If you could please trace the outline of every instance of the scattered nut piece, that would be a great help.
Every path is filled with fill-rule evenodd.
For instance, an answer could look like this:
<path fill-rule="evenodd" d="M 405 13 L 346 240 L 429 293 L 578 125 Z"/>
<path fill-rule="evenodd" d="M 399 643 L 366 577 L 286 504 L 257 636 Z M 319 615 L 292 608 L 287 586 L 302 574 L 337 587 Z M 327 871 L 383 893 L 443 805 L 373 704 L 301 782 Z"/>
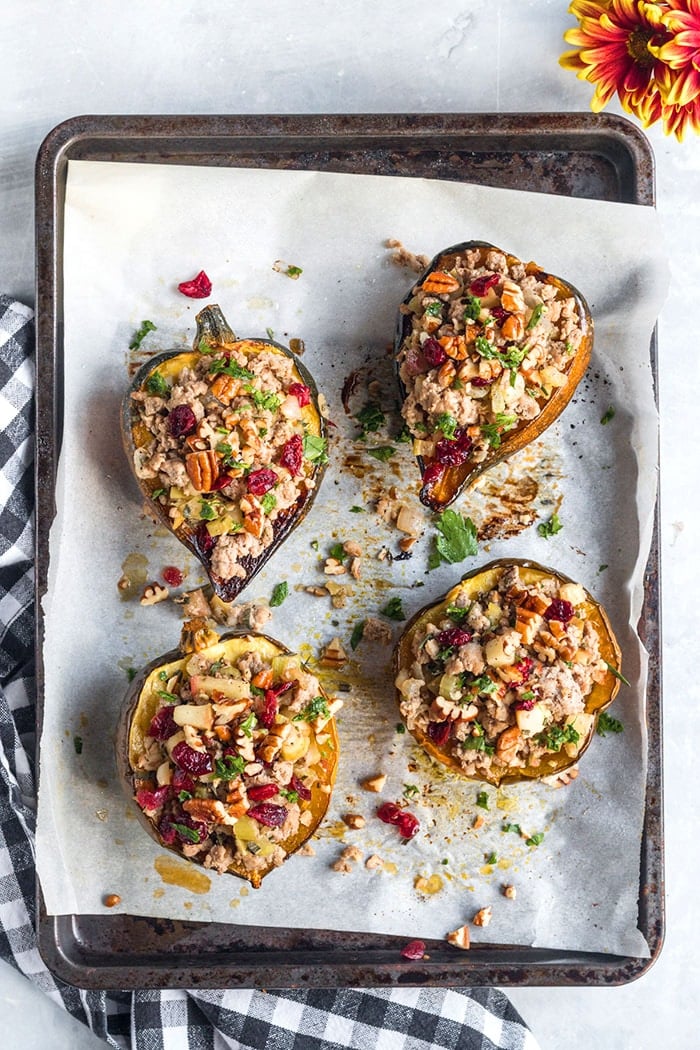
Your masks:
<path fill-rule="evenodd" d="M 351 560 L 349 568 L 351 576 L 355 579 L 359 579 L 361 574 L 361 560 L 359 557 L 355 557 Z"/>
<path fill-rule="evenodd" d="M 124 573 L 119 579 L 117 583 L 117 587 L 119 591 L 123 593 L 127 593 L 131 590 L 132 582 L 130 578 Z"/>
<path fill-rule="evenodd" d="M 377 855 L 372 855 L 365 861 L 365 867 L 370 870 L 380 870 L 384 868 L 384 860 Z"/>
<path fill-rule="evenodd" d="M 340 670 L 347 662 L 347 655 L 339 638 L 335 637 L 324 649 L 319 662 L 320 666 Z"/>
<path fill-rule="evenodd" d="M 510 884 L 503 887 L 503 895 L 507 898 L 512 900 L 516 898 L 516 886 Z"/>
<path fill-rule="evenodd" d="M 463 950 L 468 950 L 470 947 L 470 940 L 469 927 L 465 925 L 447 934 L 446 940 L 452 945 Z"/>
<path fill-rule="evenodd" d="M 429 880 L 423 876 L 417 876 L 414 881 L 414 888 L 420 892 L 425 892 L 429 887 Z"/>
<path fill-rule="evenodd" d="M 481 828 L 485 822 L 485 818 L 481 815 L 477 815 L 474 819 L 472 823 L 472 828 L 477 829 Z"/>
<path fill-rule="evenodd" d="M 343 814 L 342 820 L 349 828 L 357 830 L 358 829 L 362 829 L 366 824 L 365 818 L 361 814 L 353 813 Z"/>
<path fill-rule="evenodd" d="M 492 918 L 492 908 L 490 905 L 479 910 L 474 916 L 472 921 L 475 926 L 482 927 L 488 926 Z"/>
<path fill-rule="evenodd" d="M 197 617 L 210 618 L 212 615 L 212 609 L 201 587 L 193 591 L 185 592 L 175 596 L 173 600 L 178 604 L 183 605 L 183 616 L 187 619 Z"/>
<path fill-rule="evenodd" d="M 382 791 L 385 785 L 387 778 L 387 774 L 379 774 L 372 777 L 367 778 L 361 782 L 361 786 L 366 790 L 371 792 L 378 793 Z"/>
<path fill-rule="evenodd" d="M 579 774 L 579 768 L 577 764 L 567 769 L 551 775 L 540 778 L 542 782 L 555 788 L 560 788 L 566 786 L 577 778 Z"/>
<path fill-rule="evenodd" d="M 344 873 L 347 873 L 353 870 L 353 864 L 358 861 L 362 861 L 362 851 L 356 846 L 348 846 L 343 851 L 338 859 L 332 866 L 332 870 Z"/>
<path fill-rule="evenodd" d="M 329 595 L 329 591 L 325 587 L 319 586 L 308 586 L 304 588 L 305 592 L 313 595 L 319 597 L 324 597 Z"/>
<path fill-rule="evenodd" d="M 365 621 L 365 626 L 363 636 L 367 641 L 377 641 L 383 644 L 390 644 L 392 639 L 392 633 L 390 625 L 372 617 L 367 617 Z"/>
<path fill-rule="evenodd" d="M 346 573 L 346 569 L 339 560 L 332 557 L 330 557 L 325 560 L 324 567 L 324 574 L 329 575 L 340 575 Z"/>
<path fill-rule="evenodd" d="M 121 897 L 117 894 L 109 894 L 104 897 L 103 902 L 104 906 L 111 908 L 117 906 L 121 903 Z"/>
<path fill-rule="evenodd" d="M 307 842 L 296 851 L 301 856 L 315 856 L 316 854 L 314 849 L 312 845 Z"/>
<path fill-rule="evenodd" d="M 423 514 L 414 508 L 405 505 L 401 505 L 396 518 L 396 528 L 414 538 L 420 534 L 425 521 Z"/>
<path fill-rule="evenodd" d="M 416 537 L 405 537 L 399 541 L 399 547 L 401 551 L 406 552 L 410 551 L 416 542 Z"/>
<path fill-rule="evenodd" d="M 140 602 L 141 606 L 151 606 L 166 600 L 169 596 L 169 589 L 156 581 L 154 581 L 145 587 Z"/>
<path fill-rule="evenodd" d="M 417 273 L 421 273 L 426 269 L 429 264 L 430 260 L 428 256 L 411 252 L 399 241 L 393 238 L 386 241 L 386 247 L 392 250 L 391 261 L 396 265 L 409 268 Z"/>
<path fill-rule="evenodd" d="M 362 549 L 356 541 L 346 541 L 343 545 L 343 549 L 345 553 L 354 557 L 361 557 L 363 553 Z"/>

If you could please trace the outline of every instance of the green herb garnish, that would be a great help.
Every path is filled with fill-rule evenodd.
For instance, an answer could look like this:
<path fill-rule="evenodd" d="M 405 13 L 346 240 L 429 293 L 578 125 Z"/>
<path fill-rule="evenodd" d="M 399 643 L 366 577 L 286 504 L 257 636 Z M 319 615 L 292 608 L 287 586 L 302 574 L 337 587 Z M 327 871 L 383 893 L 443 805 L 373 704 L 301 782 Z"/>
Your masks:
<path fill-rule="evenodd" d="M 225 374 L 235 378 L 251 381 L 255 379 L 254 373 L 243 367 L 233 360 L 227 360 L 223 358 L 217 358 L 211 361 L 208 371 L 213 374 Z"/>
<path fill-rule="evenodd" d="M 395 727 L 397 733 L 400 734 L 405 734 L 406 732 L 406 728 L 404 724 L 402 723 L 397 723 Z"/>
<path fill-rule="evenodd" d="M 183 824 L 173 822 L 171 826 L 175 829 L 182 838 L 190 842 L 195 844 L 200 842 L 200 833 L 195 829 Z"/>
<path fill-rule="evenodd" d="M 610 673 L 612 673 L 615 677 L 626 685 L 630 687 L 630 683 L 623 674 L 616 669 L 616 668 L 606 661 L 604 661 Z"/>
<path fill-rule="evenodd" d="M 401 621 L 407 619 L 402 604 L 402 599 L 398 596 L 393 596 L 380 611 L 381 614 L 395 621 Z"/>
<path fill-rule="evenodd" d="M 538 846 L 544 839 L 544 833 L 538 832 L 532 835 L 525 840 L 525 844 L 529 846 Z"/>
<path fill-rule="evenodd" d="M 282 581 L 274 586 L 269 603 L 270 607 L 277 607 L 281 605 L 288 596 L 289 590 L 287 581 Z"/>
<path fill-rule="evenodd" d="M 370 456 L 382 462 L 386 462 L 395 454 L 396 450 L 392 445 L 384 445 L 368 449 L 367 451 Z"/>
<path fill-rule="evenodd" d="M 462 624 L 470 612 L 470 607 L 463 607 L 451 603 L 446 606 L 445 615 L 451 619 L 457 624 Z"/>
<path fill-rule="evenodd" d="M 482 433 L 492 448 L 496 449 L 500 447 L 502 433 L 509 431 L 517 424 L 517 416 L 502 413 L 498 413 L 493 423 L 482 424 L 480 428 Z"/>
<path fill-rule="evenodd" d="M 491 865 L 495 865 L 498 860 L 498 855 L 493 851 L 486 855 L 485 859 L 487 864 Z"/>
<path fill-rule="evenodd" d="M 360 425 L 363 437 L 372 432 L 377 432 L 386 423 L 386 417 L 378 404 L 374 402 L 368 402 L 354 417 Z"/>
<path fill-rule="evenodd" d="M 513 832 L 521 836 L 522 832 L 520 824 L 510 823 L 504 823 L 502 826 L 501 831 L 505 833 Z"/>
<path fill-rule="evenodd" d="M 310 722 L 314 721 L 319 717 L 330 718 L 331 714 L 326 699 L 322 696 L 317 696 L 298 714 L 294 716 L 293 721 L 303 721 Z"/>
<path fill-rule="evenodd" d="M 528 331 L 534 328 L 539 323 L 545 308 L 544 303 L 539 303 L 534 308 L 531 316 L 526 328 Z"/>
<path fill-rule="evenodd" d="M 612 406 L 610 406 L 603 415 L 600 420 L 601 425 L 605 425 L 613 419 L 615 415 L 615 408 Z"/>
<path fill-rule="evenodd" d="M 79 735 L 74 735 L 73 740 L 74 749 L 76 754 L 79 755 L 82 753 L 83 747 L 83 738 Z"/>
<path fill-rule="evenodd" d="M 199 519 L 207 521 L 214 520 L 217 516 L 216 510 L 206 498 L 202 498 L 200 502 Z"/>
<path fill-rule="evenodd" d="M 137 671 L 134 667 L 127 667 L 126 671 L 127 678 L 130 683 L 136 677 Z"/>
<path fill-rule="evenodd" d="M 347 555 L 345 551 L 342 543 L 338 542 L 331 546 L 329 552 L 329 557 L 330 557 L 342 564 Z"/>
<path fill-rule="evenodd" d="M 303 455 L 308 461 L 323 464 L 328 463 L 327 448 L 327 441 L 323 437 L 306 433 L 303 438 Z"/>
<path fill-rule="evenodd" d="M 150 394 L 155 396 L 166 397 L 168 396 L 170 389 L 166 381 L 160 372 L 156 370 L 148 377 L 145 383 L 146 391 Z"/>
<path fill-rule="evenodd" d="M 191 793 L 183 789 L 179 792 L 177 796 L 179 801 L 182 802 L 189 800 L 193 797 Z"/>
<path fill-rule="evenodd" d="M 175 704 L 179 703 L 179 697 L 165 690 L 154 690 L 157 696 L 164 700 L 168 703 Z"/>
<path fill-rule="evenodd" d="M 476 805 L 481 808 L 488 810 L 489 808 L 489 802 L 488 793 L 485 791 L 478 791 L 476 799 Z"/>
<path fill-rule="evenodd" d="M 366 621 L 364 620 L 360 620 L 354 625 L 351 636 L 350 643 L 352 649 L 355 650 L 358 646 L 363 637 Z"/>
<path fill-rule="evenodd" d="M 287 269 L 284 271 L 285 275 L 293 279 L 298 279 L 303 272 L 302 268 L 298 266 L 294 265 L 288 265 Z"/>
<path fill-rule="evenodd" d="M 249 392 L 257 408 L 269 411 L 274 412 L 278 409 L 281 403 L 281 398 L 275 393 L 267 391 L 260 391 L 252 388 Z"/>
<path fill-rule="evenodd" d="M 616 734 L 624 732 L 624 725 L 618 720 L 604 712 L 599 715 L 596 730 L 597 734 L 603 737 L 609 732 Z"/>
<path fill-rule="evenodd" d="M 349 509 L 351 513 L 364 513 L 366 509 L 362 507 L 357 505 L 352 505 Z"/>
<path fill-rule="evenodd" d="M 418 786 L 413 784 L 403 784 L 403 797 L 409 800 L 413 799 L 418 795 L 420 790 Z"/>
<path fill-rule="evenodd" d="M 478 320 L 481 310 L 481 302 L 480 298 L 468 294 L 465 299 L 464 319 L 474 320 Z"/>
<path fill-rule="evenodd" d="M 149 332 L 157 330 L 157 326 L 150 320 L 144 320 L 141 324 L 140 328 L 136 331 L 129 345 L 129 349 L 139 349 L 143 340 Z"/>
<path fill-rule="evenodd" d="M 548 521 L 540 523 L 537 527 L 537 531 L 540 536 L 544 538 L 549 538 L 555 535 L 562 530 L 563 526 L 556 511 L 554 512 Z"/>
<path fill-rule="evenodd" d="M 266 515 L 270 515 L 271 511 L 277 506 L 277 499 L 273 492 L 267 491 L 260 500 L 260 504 L 262 509 Z"/>
<path fill-rule="evenodd" d="M 449 440 L 454 440 L 458 426 L 457 420 L 449 413 L 445 412 L 438 415 L 436 419 L 436 427 L 441 430 L 445 438 Z"/>
<path fill-rule="evenodd" d="M 568 743 L 577 743 L 580 738 L 580 734 L 571 723 L 568 723 L 562 728 L 556 725 L 552 725 L 536 735 L 535 740 L 549 751 L 559 752 L 564 745 Z"/>
<path fill-rule="evenodd" d="M 258 724 L 258 720 L 254 712 L 250 712 L 246 719 L 240 724 L 240 728 L 247 737 L 251 738 L 254 730 Z"/>
<path fill-rule="evenodd" d="M 442 312 L 442 302 L 433 302 L 428 304 L 424 308 L 424 314 L 428 316 L 432 316 L 434 317 L 441 316 Z"/>
<path fill-rule="evenodd" d="M 228 780 L 234 779 L 242 773 L 246 764 L 246 760 L 240 756 L 225 755 L 222 759 L 215 759 L 215 774 L 219 779 Z"/>
<path fill-rule="evenodd" d="M 467 557 L 474 557 L 478 552 L 476 528 L 470 518 L 464 518 L 456 512 L 448 508 L 438 518 L 435 524 L 439 534 L 435 539 L 435 551 L 433 552 L 431 568 L 437 567 L 443 561 L 452 564 L 462 561 Z"/>

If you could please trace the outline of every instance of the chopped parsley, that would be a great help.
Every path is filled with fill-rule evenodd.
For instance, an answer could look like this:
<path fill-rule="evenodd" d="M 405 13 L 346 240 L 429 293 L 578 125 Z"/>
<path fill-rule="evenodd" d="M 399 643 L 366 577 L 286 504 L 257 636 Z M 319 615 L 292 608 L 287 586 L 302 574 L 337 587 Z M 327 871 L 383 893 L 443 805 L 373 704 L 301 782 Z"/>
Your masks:
<path fill-rule="evenodd" d="M 398 596 L 393 596 L 380 611 L 381 614 L 395 621 L 401 621 L 407 619 L 402 604 L 402 599 Z"/>
<path fill-rule="evenodd" d="M 464 319 L 474 320 L 478 320 L 481 310 L 481 302 L 480 298 L 471 295 L 467 295 L 465 300 Z"/>
<path fill-rule="evenodd" d="M 429 568 L 435 568 L 440 565 L 442 561 L 452 564 L 462 561 L 467 557 L 474 557 L 478 552 L 476 527 L 469 517 L 465 518 L 456 512 L 448 508 L 437 518 L 436 525 L 439 535 L 435 537 L 435 551 L 430 555 Z"/>
<path fill-rule="evenodd" d="M 281 605 L 288 596 L 289 590 L 287 581 L 282 581 L 274 586 L 269 603 L 270 607 L 277 607 Z"/>
<path fill-rule="evenodd" d="M 604 712 L 599 715 L 596 730 L 597 734 L 603 737 L 609 732 L 616 734 L 622 733 L 624 729 L 623 723 Z"/>
<path fill-rule="evenodd" d="M 357 505 L 352 505 L 349 509 L 351 513 L 364 513 L 366 509 L 362 507 Z"/>
<path fill-rule="evenodd" d="M 419 794 L 420 790 L 418 786 L 413 784 L 403 784 L 403 797 L 409 800 L 413 799 Z"/>
<path fill-rule="evenodd" d="M 266 492 L 260 500 L 261 507 L 265 514 L 269 515 L 276 506 L 277 504 L 277 499 L 273 492 Z"/>
<path fill-rule="evenodd" d="M 352 649 L 355 650 L 358 646 L 363 637 L 366 621 L 364 620 L 360 620 L 354 625 L 351 636 L 350 643 Z"/>
<path fill-rule="evenodd" d="M 129 345 L 129 349 L 136 349 L 140 348 L 142 342 L 149 332 L 157 330 L 157 326 L 150 320 L 144 320 L 141 324 L 140 328 L 136 331 Z"/>
<path fill-rule="evenodd" d="M 271 327 L 267 327 L 266 332 L 268 339 L 273 340 L 274 340 L 274 331 Z"/>
<path fill-rule="evenodd" d="M 75 735 L 73 738 L 73 742 L 75 753 L 78 755 L 82 754 L 83 746 L 83 738 L 79 735 Z"/>
<path fill-rule="evenodd" d="M 490 865 L 495 865 L 498 860 L 498 856 L 495 851 L 492 851 L 485 856 L 486 863 Z"/>
<path fill-rule="evenodd" d="M 374 402 L 369 402 L 354 416 L 361 427 L 361 436 L 364 437 L 369 433 L 377 432 L 386 423 L 386 417 L 378 404 Z"/>
<path fill-rule="evenodd" d="M 406 729 L 405 725 L 401 722 L 396 724 L 395 728 L 397 733 L 400 734 L 404 734 L 406 733 Z"/>
<path fill-rule="evenodd" d="M 166 490 L 163 488 L 157 488 L 152 491 L 151 496 L 152 499 L 155 500 L 162 496 L 166 495 Z"/>
<path fill-rule="evenodd" d="M 254 730 L 258 724 L 258 720 L 254 712 L 250 712 L 247 718 L 240 724 L 240 728 L 247 737 L 251 738 Z"/>
<path fill-rule="evenodd" d="M 436 419 L 436 427 L 441 430 L 445 438 L 449 440 L 455 440 L 458 423 L 456 418 L 446 411 L 438 415 Z"/>
<path fill-rule="evenodd" d="M 136 677 L 137 671 L 134 667 L 127 667 L 126 671 L 127 678 L 130 683 Z"/>
<path fill-rule="evenodd" d="M 346 556 L 343 544 L 339 542 L 332 545 L 329 551 L 329 556 L 342 564 Z"/>
<path fill-rule="evenodd" d="M 471 750 L 482 751 L 486 754 L 490 755 L 494 753 L 495 749 L 495 745 L 491 745 L 486 741 L 483 728 L 479 722 L 475 721 L 472 725 L 473 732 L 477 735 L 469 736 L 462 742 L 462 750 Z"/>
<path fill-rule="evenodd" d="M 552 725 L 536 735 L 535 740 L 549 751 L 559 752 L 564 745 L 568 743 L 577 743 L 580 738 L 580 733 L 576 730 L 572 724 L 568 723 L 562 728 L 556 725 Z"/>
<path fill-rule="evenodd" d="M 476 805 L 481 808 L 488 810 L 489 808 L 489 802 L 488 793 L 485 791 L 478 791 L 476 799 Z"/>
<path fill-rule="evenodd" d="M 445 610 L 445 615 L 451 619 L 457 624 L 462 624 L 470 612 L 470 607 L 463 607 L 450 603 Z"/>
<path fill-rule="evenodd" d="M 504 823 L 502 826 L 501 831 L 505 833 L 513 832 L 521 836 L 522 832 L 520 824 L 510 823 Z"/>
<path fill-rule="evenodd" d="M 310 541 L 310 545 L 313 550 L 318 551 L 319 549 L 319 542 L 317 539 L 313 539 L 315 540 Z"/>
<path fill-rule="evenodd" d="M 464 685 L 478 693 L 482 693 L 489 694 L 496 691 L 498 687 L 496 682 L 486 674 L 484 674 L 470 682 Z"/>
<path fill-rule="evenodd" d="M 147 393 L 155 396 L 166 397 L 169 393 L 169 386 L 161 373 L 156 370 L 146 379 L 145 386 Z"/>
<path fill-rule="evenodd" d="M 492 359 L 498 356 L 498 350 L 494 347 L 490 341 L 483 336 L 478 336 L 475 341 L 474 346 L 478 354 L 485 359 Z"/>
<path fill-rule="evenodd" d="M 604 661 L 610 673 L 615 677 L 626 685 L 630 687 L 630 683 L 622 673 L 618 671 L 615 667 L 606 661 Z"/>
<path fill-rule="evenodd" d="M 526 328 L 528 331 L 534 328 L 540 321 L 545 308 L 543 303 L 539 303 L 534 308 L 531 316 Z"/>
<path fill-rule="evenodd" d="M 183 824 L 173 822 L 171 826 L 175 829 L 182 838 L 190 842 L 195 844 L 200 842 L 200 833 L 195 829 Z"/>
<path fill-rule="evenodd" d="M 529 846 L 538 846 L 544 839 L 544 833 L 538 832 L 532 835 L 525 840 L 525 844 Z"/>
<path fill-rule="evenodd" d="M 424 310 L 424 314 L 428 316 L 438 317 L 442 315 L 442 302 L 431 302 L 425 306 Z"/>
<path fill-rule="evenodd" d="M 200 502 L 199 519 L 207 521 L 214 520 L 217 516 L 216 510 L 206 498 L 202 498 Z"/>
<path fill-rule="evenodd" d="M 315 721 L 318 717 L 329 718 L 331 714 L 325 697 L 321 696 L 316 696 L 298 715 L 294 716 L 293 721 L 303 721 L 310 722 Z"/>
<path fill-rule="evenodd" d="M 280 788 L 278 794 L 279 794 L 292 804 L 298 802 L 299 798 L 298 792 L 290 789 Z"/>
<path fill-rule="evenodd" d="M 179 698 L 175 695 L 165 690 L 154 690 L 157 696 L 164 700 L 168 703 L 176 704 L 179 702 Z"/>
<path fill-rule="evenodd" d="M 306 459 L 311 462 L 316 462 L 320 464 L 324 464 L 328 462 L 327 449 L 327 441 L 323 437 L 306 433 L 303 438 L 303 454 Z"/>
<path fill-rule="evenodd" d="M 548 521 L 540 523 L 537 527 L 537 531 L 540 536 L 544 538 L 549 538 L 555 535 L 562 530 L 563 526 L 560 520 L 557 512 L 554 512 Z"/>
<path fill-rule="evenodd" d="M 601 425 L 605 425 L 613 419 L 615 415 L 615 408 L 612 406 L 610 406 L 603 415 L 600 420 Z"/>
<path fill-rule="evenodd" d="M 222 759 L 215 759 L 215 776 L 223 780 L 232 780 L 239 776 L 243 771 L 246 764 L 246 760 L 240 756 L 225 755 Z"/>
<path fill-rule="evenodd" d="M 482 424 L 480 428 L 482 433 L 492 448 L 496 449 L 501 446 L 501 434 L 514 428 L 518 420 L 516 416 L 498 412 L 493 423 Z"/>
<path fill-rule="evenodd" d="M 382 462 L 386 462 L 394 455 L 396 451 L 394 447 L 390 445 L 384 445 L 368 449 L 367 451 L 370 456 Z"/>
<path fill-rule="evenodd" d="M 252 388 L 249 392 L 257 408 L 269 411 L 274 412 L 278 409 L 281 403 L 281 399 L 277 394 L 267 391 L 260 391 Z"/>
<path fill-rule="evenodd" d="M 189 800 L 193 797 L 191 793 L 183 789 L 178 793 L 177 797 L 180 802 L 183 802 Z"/>
<path fill-rule="evenodd" d="M 254 373 L 238 364 L 235 360 L 227 360 L 223 358 L 217 358 L 212 360 L 209 366 L 209 372 L 215 374 L 225 374 L 234 378 L 251 381 L 255 379 Z"/>
<path fill-rule="evenodd" d="M 303 272 L 302 268 L 298 266 L 289 264 L 284 272 L 284 274 L 292 279 L 298 279 Z"/>

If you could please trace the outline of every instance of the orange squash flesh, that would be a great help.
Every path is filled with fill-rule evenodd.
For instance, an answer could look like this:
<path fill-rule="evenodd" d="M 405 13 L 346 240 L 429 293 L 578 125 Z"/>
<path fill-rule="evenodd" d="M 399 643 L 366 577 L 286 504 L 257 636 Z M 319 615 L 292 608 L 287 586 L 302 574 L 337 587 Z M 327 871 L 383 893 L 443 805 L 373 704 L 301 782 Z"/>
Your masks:
<path fill-rule="evenodd" d="M 409 731 L 431 757 L 457 774 L 497 785 L 540 778 L 563 772 L 579 760 L 592 741 L 600 713 L 608 708 L 618 693 L 620 682 L 621 653 L 607 614 L 601 605 L 585 591 L 585 601 L 576 608 L 576 614 L 593 626 L 598 640 L 600 660 L 608 664 L 608 669 L 592 687 L 585 697 L 585 714 L 592 716 L 587 730 L 574 742 L 570 742 L 557 751 L 548 751 L 535 762 L 521 766 L 512 766 L 498 760 L 495 753 L 489 769 L 467 774 L 454 753 L 454 739 L 438 744 L 424 728 L 409 725 Z M 414 659 L 414 642 L 428 624 L 437 624 L 449 617 L 448 606 L 467 604 L 483 598 L 497 587 L 502 575 L 512 566 L 517 566 L 523 586 L 534 585 L 543 580 L 554 580 L 558 586 L 574 582 L 562 574 L 528 561 L 512 559 L 496 561 L 467 575 L 437 602 L 419 611 L 406 627 L 397 645 L 394 656 L 395 675 L 400 683 L 402 675 L 410 674 Z M 487 666 L 487 670 L 498 684 L 502 684 L 497 672 Z M 557 724 L 562 729 L 573 719 L 568 715 Z M 400 709 L 404 698 L 397 683 L 397 700 Z M 515 725 L 515 715 L 511 709 L 511 723 Z M 517 659 L 522 659 L 523 649 Z"/>

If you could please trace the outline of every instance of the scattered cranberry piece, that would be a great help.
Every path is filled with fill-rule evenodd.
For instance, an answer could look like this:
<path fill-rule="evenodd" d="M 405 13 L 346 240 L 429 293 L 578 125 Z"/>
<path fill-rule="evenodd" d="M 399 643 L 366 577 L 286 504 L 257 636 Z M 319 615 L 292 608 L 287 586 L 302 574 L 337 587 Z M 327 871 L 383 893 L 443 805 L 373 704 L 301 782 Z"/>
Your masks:
<path fill-rule="evenodd" d="M 176 733 L 179 728 L 174 721 L 171 706 L 163 706 L 152 718 L 150 724 L 148 734 L 158 740 L 165 740 Z"/>
<path fill-rule="evenodd" d="M 424 357 L 431 367 L 437 367 L 443 364 L 447 359 L 447 355 L 444 349 L 436 339 L 429 337 L 422 345 L 422 352 Z"/>
<path fill-rule="evenodd" d="M 158 830 L 161 838 L 165 845 L 169 846 L 174 845 L 177 839 L 177 832 L 173 827 L 171 822 L 167 817 L 163 817 L 159 823 Z"/>
<path fill-rule="evenodd" d="M 135 798 L 138 805 L 144 810 L 154 811 L 160 809 L 168 799 L 171 793 L 170 785 L 164 785 L 154 790 L 142 789 L 136 792 Z"/>
<path fill-rule="evenodd" d="M 211 756 L 206 752 L 201 752 L 190 747 L 184 740 L 175 745 L 172 751 L 171 756 L 177 765 L 182 769 L 194 776 L 200 776 L 212 772 L 213 768 Z"/>
<path fill-rule="evenodd" d="M 436 639 L 441 649 L 449 647 L 458 647 L 466 644 L 472 640 L 472 632 L 466 630 L 460 627 L 453 627 L 437 633 Z"/>
<path fill-rule="evenodd" d="M 195 784 L 191 777 L 182 769 L 176 768 L 173 772 L 171 782 L 171 786 L 176 794 L 182 791 L 184 791 L 190 794 L 194 794 L 195 788 Z"/>
<path fill-rule="evenodd" d="M 206 554 L 210 552 L 214 546 L 214 539 L 209 532 L 205 522 L 201 522 L 196 529 L 194 537 L 195 542 L 201 553 Z"/>
<path fill-rule="evenodd" d="M 508 311 L 501 307 L 495 307 L 491 308 L 491 312 L 498 325 L 502 326 L 505 321 L 508 317 L 513 315 Z"/>
<path fill-rule="evenodd" d="M 533 697 L 530 699 L 524 699 L 516 700 L 513 705 L 516 710 L 523 710 L 528 711 L 533 709 L 535 705 L 536 701 Z"/>
<path fill-rule="evenodd" d="M 442 475 L 445 469 L 444 465 L 438 462 L 430 462 L 425 468 L 422 475 L 422 482 L 424 487 L 434 484 Z"/>
<path fill-rule="evenodd" d="M 190 829 L 198 834 L 198 843 L 203 843 L 207 837 L 209 830 L 205 823 L 195 820 L 187 814 L 180 814 L 175 822 L 176 823 Z M 191 844 L 193 840 L 179 829 L 175 828 L 176 836 L 184 843 Z"/>
<path fill-rule="evenodd" d="M 311 790 L 294 774 L 293 774 L 288 786 L 290 790 L 295 791 L 302 800 L 310 800 L 312 796 Z"/>
<path fill-rule="evenodd" d="M 530 657 L 526 657 L 515 665 L 514 670 L 517 671 L 520 676 L 520 680 L 517 684 L 523 684 L 531 675 L 534 664 L 534 660 Z"/>
<path fill-rule="evenodd" d="M 301 383 L 292 383 L 288 389 L 288 393 L 296 397 L 301 408 L 309 404 L 311 399 L 311 392 L 309 387 Z"/>
<path fill-rule="evenodd" d="M 467 460 L 473 444 L 472 440 L 462 428 L 456 434 L 454 440 L 449 440 L 444 438 L 438 441 L 435 450 L 435 458 L 438 463 L 448 466 L 460 465 Z"/>
<path fill-rule="evenodd" d="M 184 579 L 184 574 L 180 569 L 174 566 L 166 566 L 162 572 L 162 577 L 165 583 L 166 583 L 170 586 L 176 587 L 181 585 Z"/>
<path fill-rule="evenodd" d="M 261 724 L 266 728 L 270 728 L 274 725 L 279 706 L 277 695 L 271 690 L 266 690 L 265 695 L 263 709 L 259 716 Z"/>
<path fill-rule="evenodd" d="M 430 365 L 420 348 L 412 347 L 406 351 L 402 367 L 408 376 L 415 376 L 429 371 Z"/>
<path fill-rule="evenodd" d="M 377 814 L 380 820 L 387 824 L 398 825 L 402 811 L 395 803 L 389 802 L 385 802 L 378 807 Z"/>
<path fill-rule="evenodd" d="M 211 281 L 202 269 L 192 280 L 178 284 L 178 290 L 184 295 L 190 298 L 206 298 L 211 294 L 212 288 Z"/>
<path fill-rule="evenodd" d="M 402 957 L 411 960 L 421 960 L 425 954 L 426 946 L 424 941 L 416 939 L 409 942 L 402 948 L 400 953 Z"/>
<path fill-rule="evenodd" d="M 190 406 L 186 404 L 178 404 L 169 413 L 167 422 L 169 431 L 172 436 L 177 437 L 186 436 L 194 432 L 197 426 L 197 421 L 194 412 Z"/>
<path fill-rule="evenodd" d="M 415 836 L 419 832 L 420 824 L 419 819 L 409 812 L 403 810 L 397 823 L 400 835 L 404 838 L 409 839 Z"/>
<path fill-rule="evenodd" d="M 272 827 L 278 827 L 284 824 L 287 817 L 287 809 L 283 806 L 267 802 L 263 802 L 255 806 L 248 810 L 247 815 L 265 826 Z"/>
<path fill-rule="evenodd" d="M 559 621 L 563 623 L 568 623 L 574 615 L 574 607 L 570 602 L 560 599 L 553 599 L 550 605 L 545 611 L 544 615 L 546 619 Z"/>
<path fill-rule="evenodd" d="M 253 785 L 247 789 L 248 798 L 255 802 L 263 802 L 273 797 L 279 793 L 279 785 L 274 784 Z"/>
<path fill-rule="evenodd" d="M 247 478 L 247 487 L 249 492 L 256 496 L 261 496 L 268 492 L 278 482 L 278 476 L 275 471 L 268 468 L 261 468 L 250 473 Z"/>
<path fill-rule="evenodd" d="M 217 478 L 212 484 L 209 491 L 218 491 L 224 488 L 233 481 L 232 477 L 224 473 Z"/>
<path fill-rule="evenodd" d="M 492 274 L 484 275 L 475 279 L 470 285 L 469 290 L 472 295 L 480 297 L 485 295 L 491 288 L 498 284 L 501 278 L 499 274 L 493 273 Z"/>
<path fill-rule="evenodd" d="M 444 746 L 448 741 L 451 735 L 452 729 L 452 722 L 448 720 L 443 722 L 429 722 L 427 730 L 427 734 L 434 743 L 439 746 Z"/>
<path fill-rule="evenodd" d="M 480 388 L 486 387 L 491 385 L 495 381 L 495 377 L 488 378 L 477 376 L 469 380 L 469 383 L 473 386 Z"/>
<path fill-rule="evenodd" d="M 284 444 L 280 457 L 280 464 L 288 470 L 292 476 L 296 476 L 301 473 L 303 454 L 303 441 L 301 435 L 295 434 Z"/>

